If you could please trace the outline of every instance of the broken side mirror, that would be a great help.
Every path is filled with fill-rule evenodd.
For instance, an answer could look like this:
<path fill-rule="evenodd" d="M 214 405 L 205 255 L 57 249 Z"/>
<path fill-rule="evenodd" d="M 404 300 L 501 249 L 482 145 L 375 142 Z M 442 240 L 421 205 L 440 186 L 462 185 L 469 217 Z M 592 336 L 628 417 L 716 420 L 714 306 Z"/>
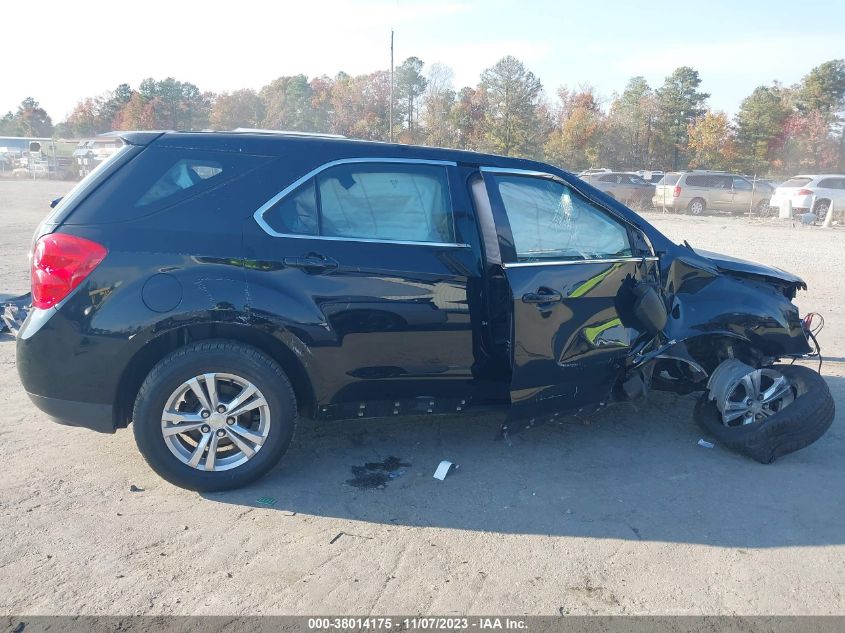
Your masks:
<path fill-rule="evenodd" d="M 634 287 L 633 291 L 636 298 L 633 309 L 635 316 L 651 335 L 654 336 L 663 331 L 668 318 L 668 312 L 664 303 L 660 295 L 652 285 L 646 284 L 641 284 Z"/>

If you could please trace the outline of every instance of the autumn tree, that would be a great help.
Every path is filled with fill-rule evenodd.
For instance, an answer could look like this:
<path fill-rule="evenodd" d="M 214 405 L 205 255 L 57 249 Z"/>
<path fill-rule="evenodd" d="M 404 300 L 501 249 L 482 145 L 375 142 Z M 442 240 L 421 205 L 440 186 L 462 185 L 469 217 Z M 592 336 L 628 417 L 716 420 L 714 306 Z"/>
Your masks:
<path fill-rule="evenodd" d="M 428 82 L 422 72 L 424 64 L 418 57 L 409 57 L 400 65 L 396 67 L 394 79 L 394 94 L 397 101 L 397 113 L 402 121 L 402 126 L 405 130 L 404 139 L 408 142 L 414 142 L 419 135 L 415 132 L 418 116 L 418 105 L 420 98 L 424 93 Z"/>
<path fill-rule="evenodd" d="M 302 131 L 308 132 L 313 131 L 312 112 L 312 94 L 311 87 L 306 76 L 301 74 L 292 76 L 282 76 L 260 89 L 259 95 L 264 104 L 265 114 L 261 127 L 272 129 Z"/>
<path fill-rule="evenodd" d="M 655 149 L 655 153 L 661 165 L 671 164 L 673 170 L 684 167 L 687 160 L 688 130 L 691 123 L 704 114 L 706 101 L 711 95 L 698 91 L 701 81 L 698 71 L 688 66 L 684 66 L 676 69 L 666 78 L 663 85 L 657 90 L 658 128 L 660 134 Z"/>
<path fill-rule="evenodd" d="M 689 167 L 722 170 L 731 170 L 735 158 L 735 145 L 734 136 L 727 116 L 723 111 L 715 112 L 709 111 L 689 125 L 688 133 L 689 145 Z"/>
<path fill-rule="evenodd" d="M 442 147 L 454 146 L 459 144 L 457 128 L 452 113 L 456 103 L 456 95 L 453 85 L 454 74 L 451 68 L 443 64 L 435 63 L 429 69 L 427 79 L 427 87 L 422 99 L 422 110 L 421 119 L 425 134 L 425 142 L 430 145 Z"/>
<path fill-rule="evenodd" d="M 571 91 L 563 87 L 558 90 L 558 103 L 554 113 L 554 127 L 545 145 L 545 155 L 548 160 L 569 170 L 577 171 L 597 164 L 601 153 L 602 129 L 604 116 L 592 87 L 586 86 L 576 91 Z"/>
<path fill-rule="evenodd" d="M 485 144 L 492 151 L 506 155 L 515 154 L 526 156 L 534 156 L 538 154 L 538 138 L 539 122 L 537 116 L 537 110 L 542 94 L 542 85 L 539 79 L 519 60 L 512 56 L 506 56 L 490 68 L 486 69 L 481 76 L 481 85 L 486 93 L 488 105 L 485 117 Z"/>
<path fill-rule="evenodd" d="M 11 120 L 21 136 L 48 137 L 52 135 L 53 131 L 53 124 L 51 118 L 35 99 L 31 97 L 27 97 L 21 102 L 16 113 Z"/>
<path fill-rule="evenodd" d="M 465 87 L 460 90 L 457 96 L 456 101 L 452 109 L 451 122 L 454 126 L 457 134 L 457 147 L 461 149 L 477 150 L 482 148 L 485 142 L 485 124 L 488 108 L 488 94 L 483 85 L 476 88 Z"/>
<path fill-rule="evenodd" d="M 606 132 L 610 156 L 609 160 L 614 166 L 629 169 L 651 166 L 652 139 L 655 133 L 658 112 L 654 92 L 643 77 L 631 78 L 622 94 L 612 100 L 607 119 Z"/>
<path fill-rule="evenodd" d="M 250 89 L 241 89 L 230 93 L 226 92 L 217 95 L 212 106 L 209 119 L 212 128 L 218 130 L 230 130 L 240 127 L 257 128 L 262 126 L 265 115 L 264 103 L 255 91 Z"/>
<path fill-rule="evenodd" d="M 736 139 L 739 166 L 744 171 L 750 173 L 765 173 L 770 165 L 780 157 L 785 141 L 784 133 L 786 121 L 791 114 L 786 90 L 777 83 L 771 86 L 759 86 L 747 97 L 743 100 L 735 117 Z"/>

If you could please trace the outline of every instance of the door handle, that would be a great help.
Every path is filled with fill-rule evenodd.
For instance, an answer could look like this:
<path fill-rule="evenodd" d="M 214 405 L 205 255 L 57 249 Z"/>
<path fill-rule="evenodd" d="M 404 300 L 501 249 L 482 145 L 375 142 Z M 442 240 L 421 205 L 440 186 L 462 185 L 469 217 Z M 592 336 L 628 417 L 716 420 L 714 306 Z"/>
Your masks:
<path fill-rule="evenodd" d="M 338 262 L 331 258 L 315 253 L 309 253 L 303 256 L 291 256 L 283 258 L 283 263 L 287 266 L 299 268 L 311 273 L 315 273 L 326 272 L 338 268 Z"/>
<path fill-rule="evenodd" d="M 561 293 L 548 288 L 539 288 L 535 293 L 527 293 L 522 296 L 522 300 L 524 303 L 535 304 L 542 304 L 558 302 L 562 300 L 562 295 Z"/>

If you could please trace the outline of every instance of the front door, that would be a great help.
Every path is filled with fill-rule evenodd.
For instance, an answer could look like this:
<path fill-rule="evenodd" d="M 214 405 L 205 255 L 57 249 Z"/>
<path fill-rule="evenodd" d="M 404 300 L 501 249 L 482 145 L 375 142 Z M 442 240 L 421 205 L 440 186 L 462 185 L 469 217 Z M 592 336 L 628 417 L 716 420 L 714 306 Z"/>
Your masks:
<path fill-rule="evenodd" d="M 513 296 L 512 419 L 527 419 L 575 409 L 605 400 L 622 372 L 633 343 L 643 334 L 632 314 L 634 299 L 632 288 L 639 283 L 656 281 L 657 262 L 629 223 L 591 201 L 563 181 L 551 175 L 491 169 L 483 171 L 499 233 L 503 264 Z"/>

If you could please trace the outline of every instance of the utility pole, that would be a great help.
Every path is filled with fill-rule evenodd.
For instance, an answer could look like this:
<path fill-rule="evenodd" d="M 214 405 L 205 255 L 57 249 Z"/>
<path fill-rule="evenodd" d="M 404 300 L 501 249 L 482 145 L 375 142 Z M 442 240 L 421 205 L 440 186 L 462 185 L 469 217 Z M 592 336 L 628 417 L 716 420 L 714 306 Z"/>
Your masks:
<path fill-rule="evenodd" d="M 390 40 L 390 95 L 389 97 L 390 101 L 389 106 L 389 138 L 390 142 L 393 142 L 393 118 L 394 90 L 394 32 L 391 27 Z"/>

